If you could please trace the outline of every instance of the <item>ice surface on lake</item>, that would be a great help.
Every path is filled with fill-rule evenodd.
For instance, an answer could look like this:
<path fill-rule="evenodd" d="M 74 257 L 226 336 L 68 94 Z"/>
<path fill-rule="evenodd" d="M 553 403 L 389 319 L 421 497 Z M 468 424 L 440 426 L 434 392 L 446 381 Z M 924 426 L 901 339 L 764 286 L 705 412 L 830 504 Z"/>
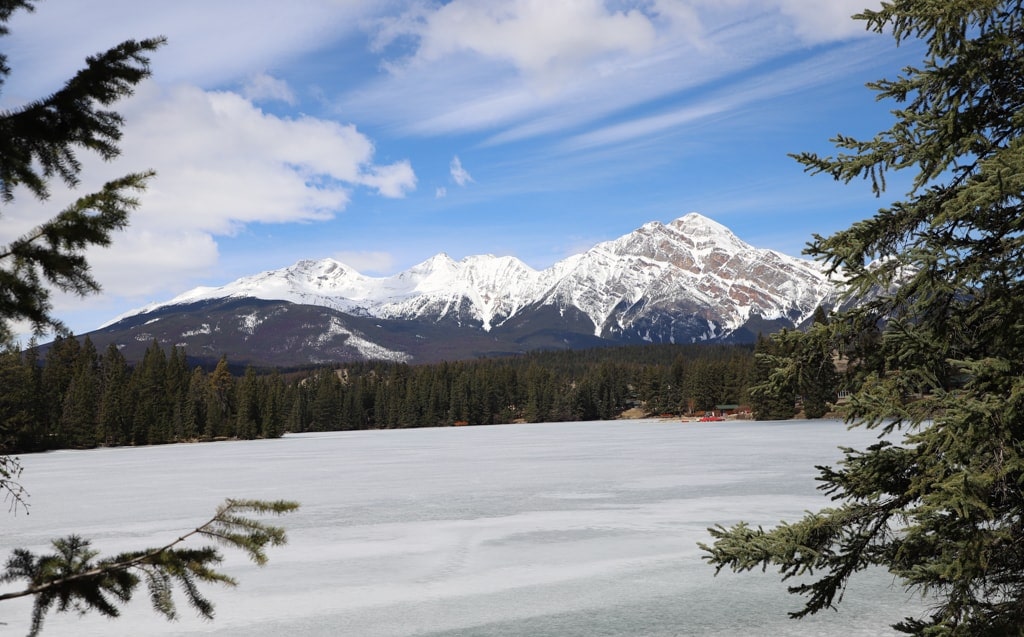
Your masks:
<path fill-rule="evenodd" d="M 839 444 L 865 448 L 876 434 L 834 422 L 734 423 L 685 423 L 649 420 L 288 435 L 278 440 L 60 452 L 25 456 L 23 481 L 31 494 L 31 514 L 6 515 L 4 546 L 44 549 L 51 538 L 75 532 L 91 539 L 104 554 L 162 544 L 204 521 L 225 498 L 297 499 L 302 510 L 281 520 L 289 530 L 289 545 L 270 550 L 270 564 L 260 569 L 228 550 L 224 569 L 241 581 L 237 589 L 203 588 L 217 605 L 214 622 L 199 621 L 179 594 L 180 621 L 168 623 L 150 609 L 144 588 L 116 622 L 98 616 L 50 615 L 43 635 L 199 635 L 501 636 L 872 635 L 889 633 L 889 624 L 918 610 L 921 601 L 896 587 L 884 572 L 863 574 L 855 580 L 838 610 L 796 622 L 785 615 L 801 606 L 774 574 L 719 574 L 701 561 L 697 542 L 707 540 L 706 527 L 741 520 L 768 526 L 829 504 L 815 488 L 815 465 L 835 462 Z M 0 604 L 4 634 L 26 634 L 30 610 L 29 601 Z"/>

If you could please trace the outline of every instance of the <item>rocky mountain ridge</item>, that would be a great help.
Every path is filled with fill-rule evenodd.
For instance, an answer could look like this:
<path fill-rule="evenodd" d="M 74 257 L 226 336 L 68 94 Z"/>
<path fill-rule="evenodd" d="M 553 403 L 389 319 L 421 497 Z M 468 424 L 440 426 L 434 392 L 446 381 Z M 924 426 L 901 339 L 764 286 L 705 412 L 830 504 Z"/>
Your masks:
<path fill-rule="evenodd" d="M 574 347 L 630 342 L 750 341 L 760 332 L 799 325 L 810 319 L 816 307 L 834 305 L 837 289 L 817 263 L 748 245 L 724 226 L 695 212 L 668 223 L 651 222 L 620 238 L 605 242 L 539 271 L 511 256 L 472 255 L 457 262 L 443 253 L 390 277 L 369 277 L 334 259 L 304 260 L 286 268 L 264 272 L 217 287 L 202 287 L 122 316 L 97 332 L 117 341 L 151 339 L 184 346 L 189 353 L 215 350 L 216 335 L 228 332 L 252 342 L 262 325 L 261 339 L 295 339 L 300 327 L 265 329 L 289 311 L 305 307 L 308 343 L 301 348 L 307 360 L 380 357 L 401 360 L 437 359 L 433 351 L 453 351 L 449 338 L 462 340 L 473 347 L 459 355 L 490 355 L 543 347 Z M 407 342 L 396 335 L 412 331 L 433 334 Z M 216 320 L 203 320 L 203 312 L 227 312 Z M 245 313 L 224 309 L 246 306 Z M 194 324 L 181 323 L 185 313 Z"/>

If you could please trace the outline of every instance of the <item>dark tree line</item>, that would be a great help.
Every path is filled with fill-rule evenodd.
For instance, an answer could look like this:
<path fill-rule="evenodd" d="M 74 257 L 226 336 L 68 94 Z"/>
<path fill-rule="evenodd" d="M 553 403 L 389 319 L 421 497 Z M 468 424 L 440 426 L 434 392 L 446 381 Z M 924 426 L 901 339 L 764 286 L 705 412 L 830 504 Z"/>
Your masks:
<path fill-rule="evenodd" d="M 541 422 L 612 419 L 631 407 L 642 407 L 648 414 L 702 412 L 724 403 L 745 403 L 753 352 L 746 346 L 652 346 L 533 353 L 520 357 L 417 365 L 377 362 L 350 364 L 338 369 L 323 369 L 297 384 L 297 403 L 293 404 L 287 428 L 294 431 L 498 424 L 518 421 Z"/>
<path fill-rule="evenodd" d="M 655 345 L 579 351 L 537 352 L 520 357 L 413 365 L 383 362 L 364 362 L 300 372 L 258 371 L 251 367 L 236 375 L 223 357 L 212 371 L 190 364 L 185 352 L 176 346 L 166 350 L 154 341 L 138 364 L 130 366 L 115 345 L 99 353 L 89 339 L 59 338 L 42 351 L 34 346 L 23 352 L 11 348 L 0 354 L 0 432 L 9 453 L 62 448 L 152 444 L 224 438 L 272 438 L 291 432 L 610 419 L 635 406 L 650 414 L 702 413 L 722 404 L 747 404 L 754 360 L 749 346 Z"/>
<path fill-rule="evenodd" d="M 87 336 L 81 341 L 70 337 L 56 339 L 42 355 L 36 347 L 22 352 L 10 348 L 0 354 L 0 433 L 7 451 L 13 453 L 61 448 L 155 444 L 199 439 L 277 437 L 282 432 L 281 403 L 286 392 L 284 382 L 277 374 L 233 376 L 224 358 L 209 374 L 200 367 L 190 367 L 183 349 L 174 346 L 168 352 L 153 342 L 138 365 L 130 366 L 115 345 L 100 354 Z"/>

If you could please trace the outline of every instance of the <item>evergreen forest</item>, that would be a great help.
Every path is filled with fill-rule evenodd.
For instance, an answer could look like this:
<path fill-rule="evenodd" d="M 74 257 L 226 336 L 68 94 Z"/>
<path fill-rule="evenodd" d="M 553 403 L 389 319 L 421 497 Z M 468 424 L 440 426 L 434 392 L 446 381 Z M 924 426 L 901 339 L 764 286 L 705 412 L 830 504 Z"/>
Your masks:
<path fill-rule="evenodd" d="M 138 364 L 130 365 L 114 345 L 99 353 L 88 338 L 65 337 L 43 348 L 9 349 L 0 354 L 0 418 L 8 451 L 18 453 L 64 448 L 156 444 L 196 440 L 274 438 L 286 432 L 298 432 L 611 419 L 636 406 L 648 414 L 701 414 L 723 404 L 748 404 L 755 363 L 753 347 L 737 345 L 648 345 L 574 351 L 545 351 L 514 357 L 415 365 L 374 361 L 302 370 L 234 370 L 225 357 L 211 370 L 192 364 L 179 346 L 166 350 L 154 341 Z"/>

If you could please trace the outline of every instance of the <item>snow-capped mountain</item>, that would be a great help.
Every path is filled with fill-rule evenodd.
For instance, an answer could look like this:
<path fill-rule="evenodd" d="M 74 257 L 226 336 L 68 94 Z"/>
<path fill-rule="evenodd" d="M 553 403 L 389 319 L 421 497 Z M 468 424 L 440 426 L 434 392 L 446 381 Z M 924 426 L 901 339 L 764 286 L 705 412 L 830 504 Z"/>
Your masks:
<path fill-rule="evenodd" d="M 371 332 L 342 328 L 342 323 L 363 323 L 389 333 L 411 324 L 423 328 L 446 329 L 464 340 L 499 343 L 489 351 L 517 351 L 535 346 L 577 346 L 607 342 L 692 342 L 702 340 L 752 340 L 758 332 L 803 324 L 819 305 L 830 306 L 836 301 L 836 290 L 817 263 L 748 245 L 722 225 L 694 212 L 667 224 L 651 222 L 630 233 L 538 271 L 513 257 L 473 256 L 456 261 L 441 253 L 403 272 L 387 277 L 368 277 L 333 259 L 303 260 L 291 266 L 246 277 L 219 287 L 202 287 L 114 319 L 102 332 L 146 326 L 145 336 L 151 337 L 155 324 L 179 312 L 233 306 L 256 299 L 279 314 L 290 306 L 313 306 L 334 312 L 326 325 L 349 346 L 371 344 L 401 359 L 403 348 L 390 346 Z M 159 339 L 191 348 L 190 337 L 204 331 L 196 327 L 178 334 L 164 334 Z M 267 321 L 248 313 L 237 329 Z M 371 349 L 353 356 L 374 356 Z"/>
<path fill-rule="evenodd" d="M 580 256 L 545 297 L 545 302 L 580 308 L 595 324 L 595 334 L 605 336 L 618 334 L 650 340 L 679 342 L 727 337 L 752 319 L 784 320 L 798 325 L 811 316 L 818 305 L 831 303 L 836 289 L 816 262 L 793 258 L 774 251 L 755 248 L 741 241 L 728 228 L 693 212 L 666 225 L 654 221 L 618 239 L 600 244 Z"/>
<path fill-rule="evenodd" d="M 490 330 L 493 320 L 509 316 L 523 307 L 523 299 L 532 299 L 540 292 L 545 276 L 514 257 L 470 256 L 457 263 L 443 252 L 407 270 L 389 277 L 368 277 L 333 259 L 303 260 L 289 267 L 242 278 L 223 286 L 195 288 L 166 302 L 151 305 L 118 317 L 115 321 L 165 307 L 226 298 L 252 298 L 321 306 L 351 314 L 384 318 L 438 320 L 450 317 L 475 323 L 485 330 Z"/>

